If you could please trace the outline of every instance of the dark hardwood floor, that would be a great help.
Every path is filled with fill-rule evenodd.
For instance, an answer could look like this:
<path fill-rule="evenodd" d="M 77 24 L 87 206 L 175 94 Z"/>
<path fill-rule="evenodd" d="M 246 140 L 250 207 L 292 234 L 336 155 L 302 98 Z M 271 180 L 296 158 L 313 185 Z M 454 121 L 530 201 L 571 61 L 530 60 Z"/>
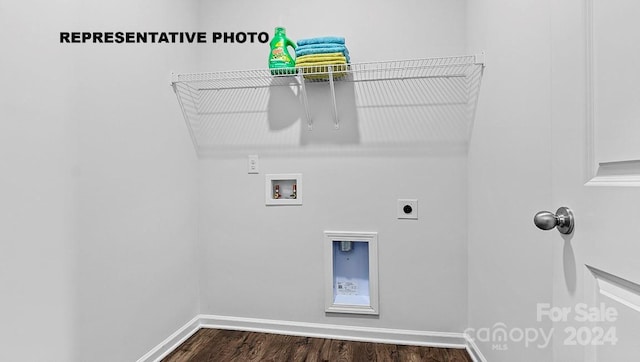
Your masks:
<path fill-rule="evenodd" d="M 201 329 L 165 358 L 162 362 L 176 362 L 191 361 L 195 362 L 216 361 L 310 361 L 339 361 L 343 362 L 352 361 L 388 361 L 471 362 L 471 359 L 465 350 L 373 343 L 356 342 L 249 332 L 211 329 Z"/>

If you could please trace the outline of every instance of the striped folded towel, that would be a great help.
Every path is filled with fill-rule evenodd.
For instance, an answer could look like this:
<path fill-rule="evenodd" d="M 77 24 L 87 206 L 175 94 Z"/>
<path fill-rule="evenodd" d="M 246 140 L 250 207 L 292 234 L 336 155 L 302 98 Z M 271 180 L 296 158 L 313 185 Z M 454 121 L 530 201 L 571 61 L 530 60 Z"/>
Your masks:
<path fill-rule="evenodd" d="M 346 57 L 341 53 L 324 53 L 320 54 L 316 54 L 306 55 L 300 56 L 296 58 L 296 64 L 301 66 L 306 65 L 311 65 L 315 64 L 319 62 L 329 62 L 342 63 L 346 63 Z"/>
<path fill-rule="evenodd" d="M 343 37 L 329 36 L 324 36 L 326 37 L 321 37 L 302 39 L 297 41 L 297 45 L 300 46 L 315 44 L 332 43 L 345 45 L 345 38 Z"/>
<path fill-rule="evenodd" d="M 296 55 L 300 56 L 303 55 L 317 54 L 336 53 L 340 53 L 347 58 L 347 63 L 351 62 L 349 55 L 349 49 L 345 46 L 341 44 L 312 44 L 310 45 L 306 45 L 300 46 L 296 48 Z"/>
<path fill-rule="evenodd" d="M 326 45 L 315 47 L 299 46 L 296 50 L 296 56 L 302 56 L 315 54 L 342 53 L 346 58 L 347 62 L 350 62 L 350 58 L 348 50 L 345 45 L 330 44 L 326 44 Z"/>
<path fill-rule="evenodd" d="M 325 54 L 317 54 L 301 56 L 296 59 L 296 67 L 302 70 L 303 76 L 307 79 L 314 79 L 325 80 L 329 78 L 329 66 L 331 66 L 331 70 L 334 78 L 339 78 L 345 76 L 348 66 L 345 57 L 340 53 L 329 53 Z"/>
<path fill-rule="evenodd" d="M 347 47 L 343 44 L 335 43 L 323 43 L 321 44 L 314 44 L 302 45 L 298 45 L 297 50 L 299 46 L 300 47 L 303 49 L 325 48 L 328 47 Z"/>

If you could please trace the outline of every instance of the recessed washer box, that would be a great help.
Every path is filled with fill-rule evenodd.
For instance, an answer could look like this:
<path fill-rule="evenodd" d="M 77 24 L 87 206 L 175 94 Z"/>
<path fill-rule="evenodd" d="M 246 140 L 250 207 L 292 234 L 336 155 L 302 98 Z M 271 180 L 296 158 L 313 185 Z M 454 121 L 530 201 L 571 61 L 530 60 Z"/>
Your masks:
<path fill-rule="evenodd" d="M 302 205 L 303 188 L 302 187 L 302 174 L 265 174 L 265 205 Z"/>
<path fill-rule="evenodd" d="M 325 231 L 324 243 L 325 257 L 325 312 L 332 313 L 364 314 L 379 315 L 378 302 L 378 273 L 377 232 L 359 232 Z"/>

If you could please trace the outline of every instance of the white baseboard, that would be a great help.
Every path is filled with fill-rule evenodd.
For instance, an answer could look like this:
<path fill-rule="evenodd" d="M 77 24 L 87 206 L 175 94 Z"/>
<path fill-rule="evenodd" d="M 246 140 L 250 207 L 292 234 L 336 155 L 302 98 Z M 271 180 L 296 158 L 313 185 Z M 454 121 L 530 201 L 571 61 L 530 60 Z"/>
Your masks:
<path fill-rule="evenodd" d="M 166 339 L 143 356 L 136 361 L 139 362 L 156 362 L 161 360 L 178 347 L 185 341 L 201 328 L 200 323 L 200 316 L 197 316 L 188 322 Z"/>
<path fill-rule="evenodd" d="M 474 362 L 487 362 L 486 358 L 483 355 L 480 351 L 474 340 L 467 334 L 463 334 L 466 340 L 467 346 L 467 351 Z"/>
<path fill-rule="evenodd" d="M 210 315 L 201 315 L 201 327 L 206 328 L 213 328 L 259 332 L 310 337 L 381 343 L 403 344 L 436 347 L 466 349 L 466 339 L 462 333 L 433 332 L 409 330 L 405 330 L 351 326 L 313 323 L 234 317 Z"/>
<path fill-rule="evenodd" d="M 166 356 L 197 331 L 201 328 L 209 328 L 269 333 L 298 336 L 368 342 L 411 345 L 446 348 L 466 349 L 475 362 L 487 362 L 484 358 L 473 341 L 466 335 L 462 333 L 440 332 L 378 328 L 286 321 L 212 315 L 198 315 L 165 340 L 142 357 L 136 362 L 157 362 Z"/>

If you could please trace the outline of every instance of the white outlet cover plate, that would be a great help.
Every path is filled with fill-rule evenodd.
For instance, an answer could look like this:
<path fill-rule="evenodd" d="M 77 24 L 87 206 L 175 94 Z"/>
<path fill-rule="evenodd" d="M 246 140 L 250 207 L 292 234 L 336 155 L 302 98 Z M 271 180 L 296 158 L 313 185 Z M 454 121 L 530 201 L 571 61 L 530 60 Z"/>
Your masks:
<path fill-rule="evenodd" d="M 248 165 L 247 163 L 248 169 L 248 173 L 251 174 L 258 174 L 259 172 L 259 160 L 258 155 L 249 155 L 248 158 Z"/>
<path fill-rule="evenodd" d="M 397 219 L 418 219 L 418 199 L 398 199 L 397 208 Z M 404 213 L 404 207 L 408 205 L 411 206 L 412 210 L 410 213 Z"/>

